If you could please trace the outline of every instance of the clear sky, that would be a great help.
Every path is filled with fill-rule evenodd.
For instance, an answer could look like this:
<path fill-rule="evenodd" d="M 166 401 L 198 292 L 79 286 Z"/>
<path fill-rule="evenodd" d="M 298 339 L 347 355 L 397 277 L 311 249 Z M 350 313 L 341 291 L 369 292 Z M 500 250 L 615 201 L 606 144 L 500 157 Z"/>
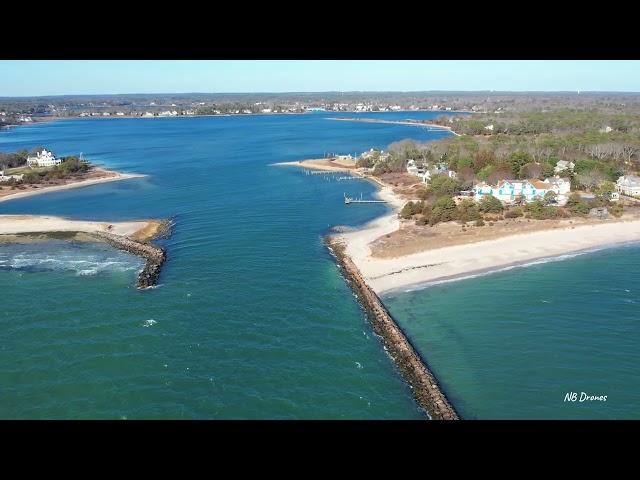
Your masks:
<path fill-rule="evenodd" d="M 350 91 L 419 91 L 438 90 L 461 91 L 486 90 L 511 91 L 611 91 L 634 92 L 640 91 L 640 61 L 482 61 L 478 60 L 466 61 L 350 61 L 346 60 L 276 61 L 265 60 L 251 61 L 134 61 L 48 61 L 0 61 L 0 96 L 28 96 L 73 94 L 174 93 L 295 92 Z"/>

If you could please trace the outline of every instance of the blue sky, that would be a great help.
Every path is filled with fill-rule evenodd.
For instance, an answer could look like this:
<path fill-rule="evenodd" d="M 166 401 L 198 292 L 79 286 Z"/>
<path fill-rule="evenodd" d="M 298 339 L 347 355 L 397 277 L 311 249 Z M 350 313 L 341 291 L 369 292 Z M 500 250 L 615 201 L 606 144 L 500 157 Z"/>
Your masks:
<path fill-rule="evenodd" d="M 497 90 L 508 91 L 640 91 L 640 61 L 479 61 L 347 61 L 271 61 L 267 60 L 249 61 L 126 61 L 0 61 L 0 96 L 22 96 L 80 94 L 214 92 L 290 92 L 357 91 Z"/>

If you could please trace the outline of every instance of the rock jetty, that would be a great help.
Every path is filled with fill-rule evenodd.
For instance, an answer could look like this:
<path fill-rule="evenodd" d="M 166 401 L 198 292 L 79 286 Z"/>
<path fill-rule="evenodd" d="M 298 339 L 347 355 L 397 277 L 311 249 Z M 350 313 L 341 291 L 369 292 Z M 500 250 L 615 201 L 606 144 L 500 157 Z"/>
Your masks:
<path fill-rule="evenodd" d="M 145 258 L 147 263 L 139 274 L 137 281 L 137 288 L 141 289 L 145 289 L 156 285 L 162 266 L 166 259 L 166 252 L 163 248 L 147 243 L 132 240 L 126 237 L 105 232 L 95 232 L 92 235 L 119 249 Z"/>
<path fill-rule="evenodd" d="M 330 237 L 325 240 L 329 248 L 335 257 L 344 277 L 356 294 L 368 315 L 375 332 L 381 337 L 386 348 L 404 377 L 411 387 L 415 398 L 420 407 L 425 410 L 431 419 L 438 420 L 458 420 L 459 416 L 440 388 L 436 379 L 373 290 L 367 285 L 359 270 L 348 256 L 344 252 L 344 246 Z"/>

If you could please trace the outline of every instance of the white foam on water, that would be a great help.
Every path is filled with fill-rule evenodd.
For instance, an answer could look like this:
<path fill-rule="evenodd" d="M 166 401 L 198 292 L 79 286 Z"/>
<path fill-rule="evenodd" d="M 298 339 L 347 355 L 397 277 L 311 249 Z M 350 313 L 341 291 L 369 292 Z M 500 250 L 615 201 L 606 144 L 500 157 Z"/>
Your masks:
<path fill-rule="evenodd" d="M 148 319 L 141 325 L 144 327 L 148 327 L 152 326 L 158 322 L 153 319 Z"/>
<path fill-rule="evenodd" d="M 125 272 L 137 270 L 142 262 L 140 258 L 121 252 L 115 252 L 109 249 L 83 245 L 79 246 L 65 243 L 46 243 L 48 244 L 20 245 L 6 245 L 0 246 L 0 270 L 37 271 L 63 271 L 73 272 L 77 276 L 93 276 L 103 272 Z"/>

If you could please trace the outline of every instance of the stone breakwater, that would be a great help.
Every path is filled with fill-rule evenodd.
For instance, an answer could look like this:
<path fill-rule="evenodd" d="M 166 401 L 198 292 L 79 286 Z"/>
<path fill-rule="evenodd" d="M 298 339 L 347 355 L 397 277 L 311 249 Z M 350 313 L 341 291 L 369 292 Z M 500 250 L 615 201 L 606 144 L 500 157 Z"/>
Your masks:
<path fill-rule="evenodd" d="M 137 281 L 137 288 L 142 289 L 148 288 L 156 285 L 162 266 L 166 259 L 166 251 L 162 248 L 154 245 L 133 240 L 126 237 L 104 232 L 94 232 L 94 236 L 121 250 L 146 258 L 146 262 L 145 266 L 139 274 Z"/>
<path fill-rule="evenodd" d="M 424 409 L 433 420 L 456 420 L 460 418 L 441 390 L 435 378 L 395 321 L 375 293 L 366 283 L 358 269 L 348 256 L 344 254 L 343 245 L 330 237 L 325 240 L 329 248 L 336 258 L 343 275 L 357 296 L 364 307 L 372 324 L 374 331 L 381 337 L 388 352 L 411 387 L 415 398 L 420 407 Z"/>

